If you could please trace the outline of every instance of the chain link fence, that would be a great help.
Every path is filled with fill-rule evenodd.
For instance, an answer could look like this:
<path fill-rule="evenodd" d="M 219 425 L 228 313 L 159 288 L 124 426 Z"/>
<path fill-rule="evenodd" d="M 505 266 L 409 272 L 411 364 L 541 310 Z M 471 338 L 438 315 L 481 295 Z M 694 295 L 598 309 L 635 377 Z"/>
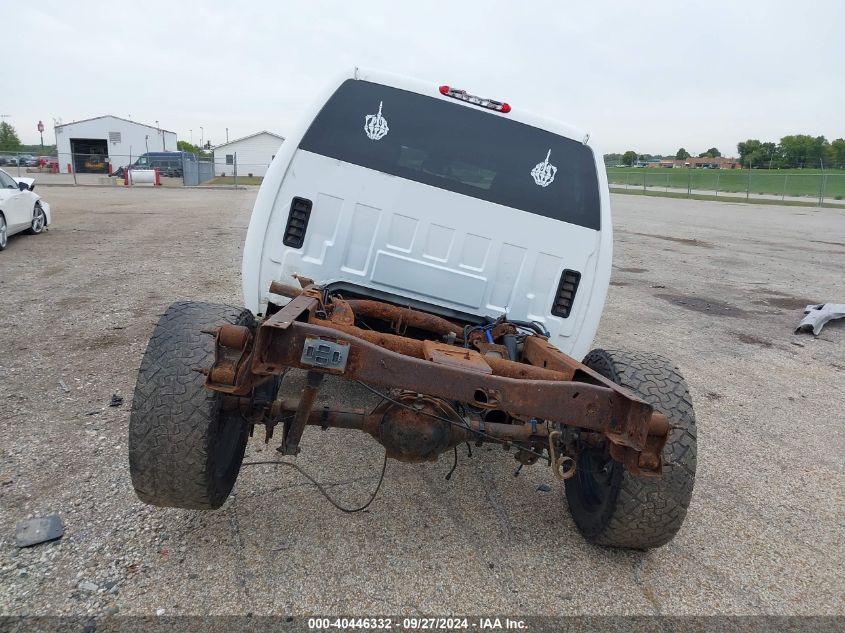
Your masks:
<path fill-rule="evenodd" d="M 218 171 L 212 155 L 204 153 L 199 155 L 185 152 L 150 152 L 122 155 L 117 154 L 56 153 L 40 155 L 11 152 L 0 152 L 0 167 L 15 177 L 36 177 L 41 184 L 71 185 L 124 185 L 127 170 L 158 170 L 161 184 L 165 186 L 196 186 L 216 183 Z M 225 183 L 236 187 L 236 182 Z M 242 180 L 240 184 L 251 184 Z"/>
<path fill-rule="evenodd" d="M 744 169 L 658 168 L 653 167 L 631 168 L 608 167 L 607 172 L 608 181 L 612 191 L 658 195 L 718 197 L 763 200 L 798 201 L 820 204 L 845 204 L 845 170 L 799 169 L 780 170 Z"/>
<path fill-rule="evenodd" d="M 228 154 L 219 154 L 215 151 L 214 158 L 214 165 L 215 183 L 219 185 L 260 185 L 271 163 L 246 160 L 235 152 Z"/>

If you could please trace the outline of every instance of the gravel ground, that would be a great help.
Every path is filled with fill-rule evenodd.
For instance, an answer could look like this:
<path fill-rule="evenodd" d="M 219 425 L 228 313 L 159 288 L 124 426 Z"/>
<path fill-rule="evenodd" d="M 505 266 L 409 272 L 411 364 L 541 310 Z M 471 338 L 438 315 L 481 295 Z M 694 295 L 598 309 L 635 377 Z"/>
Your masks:
<path fill-rule="evenodd" d="M 845 351 L 845 322 L 831 323 L 818 338 L 791 334 L 806 303 L 845 300 L 845 211 L 615 196 L 616 254 L 612 286 L 596 345 L 657 351 L 674 359 L 689 380 L 699 422 L 699 475 L 687 521 L 674 542 L 647 553 L 607 550 L 584 543 L 569 517 L 561 487 L 541 465 L 513 477 L 514 457 L 498 450 L 478 450 L 445 482 L 451 459 L 416 467 L 389 462 L 382 491 L 368 511 L 351 516 L 338 513 L 295 471 L 269 466 L 244 468 L 231 501 L 213 514 L 143 506 L 134 496 L 127 470 L 126 428 L 136 369 L 155 321 L 169 303 L 180 298 L 239 303 L 241 246 L 256 190 L 214 191 L 44 187 L 40 192 L 54 207 L 54 224 L 45 235 L 14 237 L 0 257 L 0 574 L 0 614 L 457 614 L 844 614 L 845 574 L 842 548 Z M 382 449 L 362 433 L 308 429 L 300 462 L 347 505 L 365 501 L 376 482 Z M 66 523 L 63 539 L 23 550 L 14 546 L 17 521 L 57 511 Z M 333 382 L 328 396 L 338 402 L 367 400 L 361 392 Z M 276 454 L 256 435 L 248 449 L 248 461 Z M 122 406 L 108 407 L 113 393 L 125 398 Z"/>

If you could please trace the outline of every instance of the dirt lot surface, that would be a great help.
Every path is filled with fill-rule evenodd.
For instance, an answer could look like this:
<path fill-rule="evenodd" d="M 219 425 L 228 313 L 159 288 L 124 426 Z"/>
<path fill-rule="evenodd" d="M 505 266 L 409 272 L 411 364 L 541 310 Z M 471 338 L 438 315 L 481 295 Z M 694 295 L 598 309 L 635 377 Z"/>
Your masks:
<path fill-rule="evenodd" d="M 54 225 L 44 235 L 12 237 L 0 263 L 0 613 L 19 614 L 446 614 L 843 614 L 845 583 L 843 535 L 845 322 L 830 323 L 819 338 L 792 335 L 805 303 L 845 301 L 845 211 L 616 196 L 616 268 L 596 346 L 652 350 L 673 358 L 688 378 L 698 419 L 699 467 L 694 497 L 684 528 L 668 546 L 646 553 L 603 549 L 585 544 L 570 519 L 561 487 L 539 464 L 513 478 L 513 455 L 490 449 L 462 455 L 453 479 L 445 481 L 452 459 L 418 467 L 389 462 L 382 491 L 368 511 L 350 516 L 336 511 L 295 471 L 270 465 L 244 468 L 230 502 L 213 514 L 153 508 L 136 501 L 127 471 L 127 423 L 136 370 L 157 317 L 176 298 L 239 303 L 241 247 L 256 190 L 212 191 L 45 187 L 40 192 L 54 207 Z M 383 451 L 363 433 L 307 430 L 300 462 L 347 505 L 365 501 L 376 482 Z M 56 542 L 18 550 L 13 540 L 17 521 L 54 512 L 62 516 L 66 535 Z M 277 455 L 256 436 L 248 448 L 247 461 Z M 365 398 L 357 391 L 334 383 L 329 397 L 340 402 Z M 124 398 L 122 406 L 109 407 L 113 393 Z"/>

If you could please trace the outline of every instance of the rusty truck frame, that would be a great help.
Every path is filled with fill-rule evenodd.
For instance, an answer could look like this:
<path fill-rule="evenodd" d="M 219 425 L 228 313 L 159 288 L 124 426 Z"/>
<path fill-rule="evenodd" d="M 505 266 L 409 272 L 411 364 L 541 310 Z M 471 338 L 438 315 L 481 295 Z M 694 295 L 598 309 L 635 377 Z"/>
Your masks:
<path fill-rule="evenodd" d="M 521 362 L 510 359 L 507 346 L 487 343 L 480 331 L 463 339 L 459 335 L 465 328 L 438 316 L 377 301 L 333 298 L 306 279 L 304 289 L 273 282 L 271 292 L 293 299 L 251 331 L 247 326 L 226 324 L 215 331 L 215 361 L 206 374 L 206 388 L 228 396 L 227 405 L 248 411 L 251 425 L 264 425 L 271 438 L 274 427 L 284 419 L 281 453 L 297 455 L 305 425 L 358 429 L 367 432 L 384 445 L 389 458 L 411 462 L 431 460 L 462 442 L 496 442 L 514 448 L 521 463 L 532 464 L 544 450 L 557 478 L 564 480 L 576 474 L 574 443 L 567 444 L 561 428 L 576 427 L 608 443 L 609 455 L 639 477 L 661 477 L 662 453 L 670 428 L 667 417 L 629 391 L 559 351 L 540 334 L 527 335 L 522 342 Z M 423 398 L 423 407 L 400 407 L 393 418 L 380 409 L 375 411 L 315 409 L 316 395 L 325 374 L 402 392 L 405 400 Z M 298 401 L 276 400 L 261 409 L 251 409 L 249 396 L 262 382 L 291 368 L 307 370 L 309 380 Z M 475 413 L 460 417 L 451 406 L 436 414 L 426 398 L 469 404 Z M 356 317 L 373 318 L 388 323 L 393 334 L 355 326 Z M 505 321 L 492 328 L 494 338 L 517 335 L 517 327 Z M 399 335 L 410 326 L 453 343 Z"/>

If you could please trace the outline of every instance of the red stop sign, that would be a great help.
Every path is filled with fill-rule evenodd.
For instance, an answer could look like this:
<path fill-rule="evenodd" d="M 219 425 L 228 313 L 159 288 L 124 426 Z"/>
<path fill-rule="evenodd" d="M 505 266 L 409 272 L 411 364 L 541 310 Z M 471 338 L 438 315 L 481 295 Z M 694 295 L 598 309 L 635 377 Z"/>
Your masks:
<path fill-rule="evenodd" d="M 39 120 L 37 127 L 37 128 L 39 132 L 43 132 L 44 130 L 44 126 L 43 122 Z"/>

